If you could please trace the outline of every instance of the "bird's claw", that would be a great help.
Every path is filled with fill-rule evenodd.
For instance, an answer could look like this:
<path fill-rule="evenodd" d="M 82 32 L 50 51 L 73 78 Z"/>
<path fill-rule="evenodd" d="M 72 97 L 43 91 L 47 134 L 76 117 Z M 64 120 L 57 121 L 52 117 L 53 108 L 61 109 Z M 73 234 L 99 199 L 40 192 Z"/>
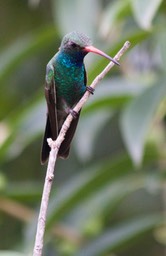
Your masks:
<path fill-rule="evenodd" d="M 93 96 L 95 89 L 90 86 L 86 86 L 86 90 L 92 94 Z"/>
<path fill-rule="evenodd" d="M 76 119 L 78 117 L 78 113 L 72 109 L 70 109 L 69 112 L 71 114 L 74 119 Z"/>

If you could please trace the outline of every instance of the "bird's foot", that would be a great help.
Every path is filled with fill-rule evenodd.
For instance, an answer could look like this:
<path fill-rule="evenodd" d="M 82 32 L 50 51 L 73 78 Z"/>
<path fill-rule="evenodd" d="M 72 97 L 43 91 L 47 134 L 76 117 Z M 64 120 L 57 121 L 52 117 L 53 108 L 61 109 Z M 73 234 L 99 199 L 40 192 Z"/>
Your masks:
<path fill-rule="evenodd" d="M 92 94 L 93 96 L 95 89 L 90 86 L 86 86 L 86 90 Z"/>
<path fill-rule="evenodd" d="M 71 114 L 74 119 L 76 119 L 78 117 L 78 113 L 72 109 L 69 109 L 69 113 Z"/>

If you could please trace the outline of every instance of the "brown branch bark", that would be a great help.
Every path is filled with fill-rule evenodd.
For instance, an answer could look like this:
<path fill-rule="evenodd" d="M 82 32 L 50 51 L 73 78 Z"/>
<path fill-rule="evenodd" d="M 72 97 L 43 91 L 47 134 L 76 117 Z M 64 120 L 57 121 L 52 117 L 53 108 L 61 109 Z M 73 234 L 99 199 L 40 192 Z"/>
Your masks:
<path fill-rule="evenodd" d="M 46 220 L 47 211 L 50 193 L 51 191 L 52 183 L 54 176 L 54 170 L 58 152 L 59 148 L 65 137 L 66 132 L 69 128 L 73 118 L 71 114 L 69 114 L 64 123 L 62 127 L 58 137 L 55 142 L 51 140 L 53 139 L 48 139 L 48 143 L 51 148 L 48 164 L 46 176 L 44 186 L 39 215 L 38 219 L 36 236 L 33 254 L 33 256 L 41 256 L 42 254 L 44 235 Z M 96 86 L 104 77 L 110 70 L 114 65 L 114 63 L 110 62 L 106 67 L 94 80 L 90 86 L 93 88 L 97 87 Z M 90 95 L 90 91 L 86 91 L 82 98 L 80 100 L 74 108 L 74 111 L 78 112 L 81 109 L 88 99 Z M 114 59 L 118 61 L 120 58 L 127 50 L 130 46 L 130 42 L 126 41 L 125 43 L 118 53 L 115 55 Z"/>

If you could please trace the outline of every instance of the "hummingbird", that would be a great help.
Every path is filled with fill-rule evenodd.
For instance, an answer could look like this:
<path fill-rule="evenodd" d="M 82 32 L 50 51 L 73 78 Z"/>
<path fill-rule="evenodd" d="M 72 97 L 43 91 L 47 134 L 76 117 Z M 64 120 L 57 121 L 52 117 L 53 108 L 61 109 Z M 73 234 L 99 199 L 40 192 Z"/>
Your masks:
<path fill-rule="evenodd" d="M 80 112 L 76 113 L 73 109 L 78 102 L 87 90 L 93 95 L 94 89 L 87 85 L 86 71 L 84 64 L 84 57 L 90 52 L 100 55 L 108 59 L 114 63 L 114 64 L 119 65 L 119 63 L 115 60 L 102 51 L 94 47 L 89 37 L 82 33 L 75 31 L 65 35 L 62 40 L 59 50 L 48 63 L 46 67 L 45 86 L 45 95 L 47 106 L 47 118 L 41 153 L 41 164 L 44 164 L 47 160 L 49 156 L 50 148 L 47 142 L 47 139 L 50 138 L 55 141 L 69 112 L 73 117 L 71 124 L 59 149 L 58 153 L 58 157 L 65 159 L 69 156 L 70 145 L 76 129 L 79 120 Z"/>

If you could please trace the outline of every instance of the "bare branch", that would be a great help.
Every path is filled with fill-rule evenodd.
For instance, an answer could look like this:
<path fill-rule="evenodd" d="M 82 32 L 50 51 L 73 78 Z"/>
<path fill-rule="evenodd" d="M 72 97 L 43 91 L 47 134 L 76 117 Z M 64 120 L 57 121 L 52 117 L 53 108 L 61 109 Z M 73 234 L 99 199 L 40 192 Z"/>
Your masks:
<path fill-rule="evenodd" d="M 50 193 L 54 176 L 54 170 L 59 148 L 65 137 L 65 135 L 70 126 L 71 122 L 72 122 L 73 118 L 71 114 L 69 114 L 65 121 L 57 138 L 56 141 L 52 141 L 52 139 L 48 139 L 48 143 L 51 148 L 48 164 L 43 193 L 42 197 L 40 210 L 38 220 L 36 236 L 33 254 L 33 256 L 40 256 L 42 255 L 43 243 L 47 211 Z M 95 88 L 98 83 L 99 83 L 115 64 L 111 61 L 106 67 L 94 80 L 91 85 L 92 88 Z M 86 91 L 82 98 L 80 100 L 74 108 L 74 111 L 79 112 L 80 108 L 81 109 L 88 99 L 90 95 L 90 91 Z M 114 59 L 118 61 L 120 58 L 127 50 L 130 46 L 130 42 L 126 41 L 122 48 L 120 50 L 116 55 Z"/>

